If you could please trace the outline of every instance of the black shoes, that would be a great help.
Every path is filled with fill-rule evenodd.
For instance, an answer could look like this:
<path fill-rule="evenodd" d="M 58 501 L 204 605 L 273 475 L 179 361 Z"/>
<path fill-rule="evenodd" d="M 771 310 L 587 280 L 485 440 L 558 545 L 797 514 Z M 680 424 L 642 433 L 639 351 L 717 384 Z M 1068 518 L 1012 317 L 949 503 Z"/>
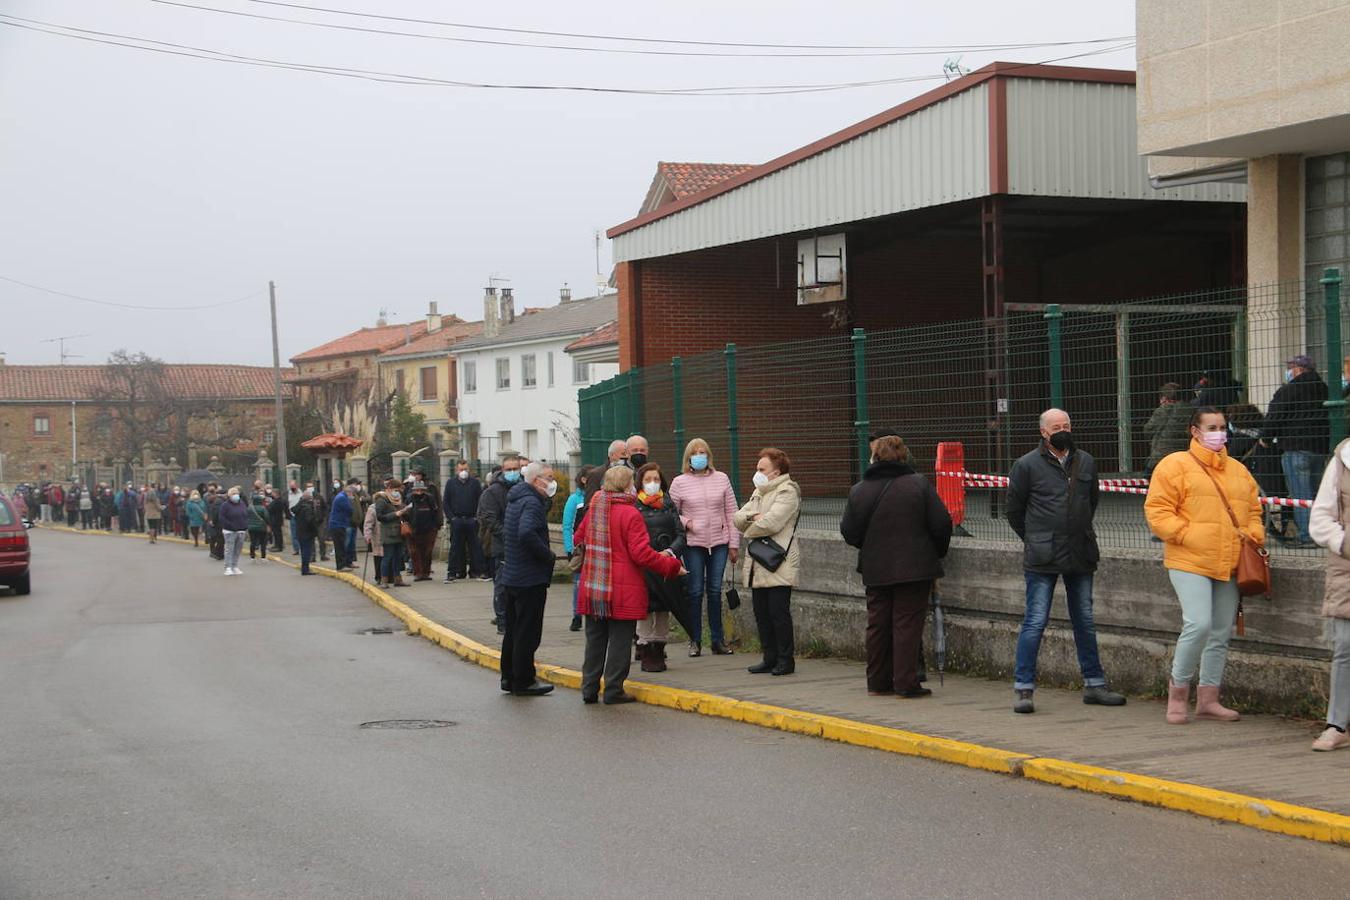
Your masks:
<path fill-rule="evenodd" d="M 512 690 L 513 696 L 541 696 L 550 693 L 554 690 L 554 685 L 535 681 L 529 685 L 522 688 Z"/>
<path fill-rule="evenodd" d="M 771 672 L 772 676 L 783 676 L 795 673 L 795 662 L 793 658 L 789 658 L 784 660 L 780 660 L 773 668 Z"/>
<path fill-rule="evenodd" d="M 583 622 L 581 615 L 574 615 L 569 626 L 569 631 L 574 632 L 578 632 L 582 630 Z"/>
<path fill-rule="evenodd" d="M 905 699 L 913 699 L 927 697 L 932 695 L 932 690 L 925 687 L 918 687 L 906 691 L 900 692 L 898 696 Z"/>
<path fill-rule="evenodd" d="M 776 662 L 764 659 L 761 663 L 748 667 L 747 671 L 752 674 L 761 674 L 770 673 L 774 671 L 776 667 Z"/>
<path fill-rule="evenodd" d="M 616 705 L 632 703 L 637 701 L 636 697 L 626 692 L 623 692 L 613 697 L 606 697 L 603 701 L 605 705 Z"/>
<path fill-rule="evenodd" d="M 591 695 L 583 694 L 582 698 L 583 704 L 590 705 L 598 703 L 598 695 Z"/>
<path fill-rule="evenodd" d="M 1088 686 L 1084 688 L 1082 696 L 1083 703 L 1088 705 L 1121 706 L 1126 704 L 1125 695 L 1109 690 L 1105 685 L 1100 686 Z"/>
<path fill-rule="evenodd" d="M 735 652 L 730 647 L 723 643 L 718 641 L 713 641 L 711 647 L 711 653 L 714 655 L 731 655 Z"/>

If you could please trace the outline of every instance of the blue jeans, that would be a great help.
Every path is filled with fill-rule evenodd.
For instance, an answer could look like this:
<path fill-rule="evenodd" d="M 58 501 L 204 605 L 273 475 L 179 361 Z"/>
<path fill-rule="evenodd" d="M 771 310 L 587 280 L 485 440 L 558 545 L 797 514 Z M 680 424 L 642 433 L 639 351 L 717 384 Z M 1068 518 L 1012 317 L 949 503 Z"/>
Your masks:
<path fill-rule="evenodd" d="M 1281 464 L 1289 496 L 1298 499 L 1314 499 L 1323 467 L 1323 456 L 1307 451 L 1291 450 L 1281 453 Z M 1309 525 L 1310 509 L 1294 508 L 1293 515 L 1300 542 L 1310 542 Z"/>
<path fill-rule="evenodd" d="M 573 602 L 572 606 L 574 616 L 579 615 L 579 588 L 581 575 L 579 570 L 573 573 Z"/>
<path fill-rule="evenodd" d="M 1037 659 L 1043 632 L 1048 622 L 1054 589 L 1058 578 L 1063 578 L 1080 670 L 1085 687 L 1104 686 L 1106 681 L 1099 657 L 1092 610 L 1092 595 L 1093 577 L 1091 573 L 1062 575 L 1025 571 L 1027 594 L 1026 611 L 1017 642 L 1015 670 L 1015 689 L 1035 689 Z"/>
<path fill-rule="evenodd" d="M 301 574 L 308 574 L 310 571 L 310 566 L 314 553 L 314 537 L 308 537 L 301 540 L 293 540 L 293 546 L 297 547 L 301 558 Z"/>
<path fill-rule="evenodd" d="M 346 558 L 349 564 L 353 563 L 356 557 L 356 545 L 357 535 L 361 529 L 354 527 L 347 528 L 347 551 Z"/>
<path fill-rule="evenodd" d="M 506 619 L 507 607 L 506 589 L 503 583 L 503 578 L 505 571 L 504 562 L 502 556 L 496 556 L 494 564 L 493 587 L 493 607 L 494 617 L 498 623 L 504 624 Z"/>
<path fill-rule="evenodd" d="M 391 581 L 401 578 L 403 566 L 403 542 L 394 543 L 383 544 L 383 555 L 381 563 L 383 576 L 386 581 Z"/>
<path fill-rule="evenodd" d="M 719 644 L 724 642 L 722 608 L 722 581 L 728 557 L 728 545 L 720 545 L 714 548 L 686 547 L 684 561 L 689 574 L 687 580 L 693 633 L 689 636 L 694 643 L 701 643 L 704 606 L 704 597 L 707 597 L 707 615 L 712 641 Z"/>
<path fill-rule="evenodd" d="M 293 518 L 289 520 L 289 526 L 292 548 L 298 548 L 299 543 L 296 520 Z"/>

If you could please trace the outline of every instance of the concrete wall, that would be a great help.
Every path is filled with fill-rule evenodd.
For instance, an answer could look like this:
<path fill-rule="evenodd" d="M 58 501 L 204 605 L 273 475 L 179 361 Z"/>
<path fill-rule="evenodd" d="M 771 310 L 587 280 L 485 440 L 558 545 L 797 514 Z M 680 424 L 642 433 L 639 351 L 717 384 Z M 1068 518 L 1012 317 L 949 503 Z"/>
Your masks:
<path fill-rule="evenodd" d="M 1226 680 L 1229 693 L 1244 708 L 1321 715 L 1325 708 L 1328 676 L 1327 649 L 1322 640 L 1323 618 L 1319 615 L 1323 581 L 1321 560 L 1277 561 L 1274 577 L 1275 601 L 1246 600 L 1247 635 L 1233 640 Z M 1162 693 L 1181 619 L 1175 597 L 1157 550 L 1143 551 L 1105 551 L 1095 583 L 1094 608 L 1102 659 L 1111 684 L 1131 694 Z M 1011 681 L 1016 638 L 1026 599 L 1020 546 L 958 538 L 949 556 L 939 590 L 948 613 L 948 670 Z M 792 597 L 800 652 L 835 654 L 862 659 L 865 607 L 862 585 L 854 568 L 856 554 L 833 533 L 804 531 L 798 541 L 802 552 L 802 582 Z M 1079 676 L 1063 593 L 1059 587 L 1040 657 L 1039 681 L 1044 684 L 1077 685 Z M 741 634 L 755 634 L 748 602 L 737 615 Z"/>

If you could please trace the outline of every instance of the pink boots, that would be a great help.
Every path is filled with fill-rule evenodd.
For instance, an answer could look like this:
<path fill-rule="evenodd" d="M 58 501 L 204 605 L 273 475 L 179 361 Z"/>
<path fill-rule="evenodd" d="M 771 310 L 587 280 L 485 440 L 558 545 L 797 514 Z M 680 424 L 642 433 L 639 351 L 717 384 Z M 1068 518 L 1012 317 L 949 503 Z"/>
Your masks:
<path fill-rule="evenodd" d="M 1189 693 L 1190 689 L 1189 683 L 1177 684 L 1169 680 L 1169 688 L 1166 715 L 1166 721 L 1170 724 L 1186 724 L 1188 720 Z"/>
<path fill-rule="evenodd" d="M 1210 719 L 1229 722 L 1238 721 L 1240 716 L 1237 711 L 1224 707 L 1219 701 L 1219 687 L 1200 685 L 1197 690 L 1196 718 L 1201 719 Z"/>

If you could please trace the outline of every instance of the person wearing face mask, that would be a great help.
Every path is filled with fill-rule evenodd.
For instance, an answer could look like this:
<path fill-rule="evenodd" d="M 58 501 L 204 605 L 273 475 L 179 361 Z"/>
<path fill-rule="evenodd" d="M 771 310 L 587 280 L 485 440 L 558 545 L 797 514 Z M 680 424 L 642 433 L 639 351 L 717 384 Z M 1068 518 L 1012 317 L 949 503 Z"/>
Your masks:
<path fill-rule="evenodd" d="M 378 537 L 382 545 L 381 571 L 384 587 L 402 587 L 408 585 L 402 578 L 402 555 L 404 543 L 400 527 L 405 518 L 401 484 L 395 477 L 385 480 L 385 489 L 374 496 L 375 517 L 378 524 Z"/>
<path fill-rule="evenodd" d="M 291 509 L 292 519 L 296 537 L 294 543 L 301 560 L 300 575 L 311 575 L 310 565 L 314 554 L 314 540 L 320 530 L 320 521 L 315 501 L 313 487 L 309 486 L 302 492 L 297 491 L 299 498 Z"/>
<path fill-rule="evenodd" d="M 334 480 L 334 493 L 330 507 L 326 524 L 329 538 L 333 545 L 334 567 L 337 572 L 353 566 L 353 561 L 347 557 L 347 535 L 352 513 L 351 498 L 340 482 Z"/>
<path fill-rule="evenodd" d="M 679 507 L 664 489 L 664 477 L 658 464 L 648 463 L 638 468 L 636 479 L 640 486 L 636 507 L 641 514 L 648 533 L 651 549 L 681 559 L 685 551 L 685 531 Z M 648 615 L 636 625 L 638 657 L 644 672 L 661 672 L 667 669 L 665 648 L 669 638 L 671 609 L 678 603 L 684 610 L 688 607 L 687 587 L 677 581 L 671 582 L 650 574 L 646 579 L 648 591 Z"/>
<path fill-rule="evenodd" d="M 505 552 L 503 531 L 508 492 L 521 480 L 520 458 L 513 456 L 503 460 L 500 473 L 482 492 L 477 511 L 480 538 L 483 542 L 485 553 L 489 558 L 488 568 L 494 575 L 493 610 L 495 623 L 499 634 L 505 634 L 505 589 L 499 577 Z"/>
<path fill-rule="evenodd" d="M 558 489 L 551 466 L 542 462 L 532 462 L 520 473 L 521 477 L 508 492 L 502 531 L 505 553 L 499 580 L 505 590 L 505 624 L 501 649 L 501 689 L 517 696 L 538 696 L 552 692 L 553 685 L 537 681 L 534 657 L 540 642 L 548 587 L 553 575 L 555 559 L 550 540 L 547 517 L 551 499 Z"/>
<path fill-rule="evenodd" d="M 299 555 L 298 527 L 294 517 L 296 506 L 304 495 L 297 482 L 291 481 L 288 486 L 288 491 L 286 499 L 286 509 L 285 514 L 290 523 L 290 532 L 292 547 L 292 555 Z"/>
<path fill-rule="evenodd" d="M 739 557 L 740 533 L 733 523 L 738 506 L 729 478 L 715 468 L 709 444 L 703 438 L 693 438 L 684 449 L 681 473 L 671 482 L 669 494 L 679 509 L 685 531 L 686 545 L 684 561 L 689 573 L 687 581 L 690 609 L 690 657 L 701 656 L 705 602 L 711 641 L 711 652 L 715 655 L 729 655 L 734 651 L 725 643 L 722 604 L 723 577 L 728 562 L 734 567 Z"/>
<path fill-rule="evenodd" d="M 614 467 L 630 467 L 628 444 L 625 440 L 617 439 L 610 443 L 608 447 L 606 464 L 598 468 L 594 478 L 588 484 L 583 505 L 588 509 L 595 494 L 601 490 L 604 473 L 607 469 Z"/>
<path fill-rule="evenodd" d="M 415 480 L 409 497 L 407 519 L 412 529 L 412 535 L 409 541 L 412 557 L 412 572 L 414 581 L 431 581 L 431 569 L 432 555 L 440 525 L 439 506 L 424 480 Z"/>
<path fill-rule="evenodd" d="M 482 485 L 470 470 L 468 460 L 457 461 L 455 476 L 448 481 L 443 490 L 442 506 L 450 533 L 450 542 L 445 583 L 468 577 L 483 578 L 486 574 L 482 551 L 478 538 L 477 510 L 483 491 Z"/>
<path fill-rule="evenodd" d="M 1310 749 L 1324 752 L 1350 747 L 1350 643 L 1350 543 L 1345 539 L 1350 522 L 1350 438 L 1337 445 L 1323 476 L 1310 516 L 1310 531 L 1315 540 L 1328 551 L 1326 567 L 1322 614 L 1325 618 L 1325 636 L 1332 652 L 1326 727 Z"/>
<path fill-rule="evenodd" d="M 790 460 L 786 453 L 776 448 L 766 448 L 760 451 L 753 480 L 755 491 L 735 515 L 733 525 L 749 540 L 765 537 L 787 552 L 777 568 L 771 569 L 758 561 L 748 551 L 742 568 L 744 586 L 751 590 L 753 608 L 763 654 L 762 662 L 747 669 L 752 674 L 769 673 L 775 676 L 789 675 L 795 671 L 794 628 L 790 608 L 791 592 L 798 579 L 799 548 L 795 541 L 800 512 L 801 490 L 790 476 Z"/>
<path fill-rule="evenodd" d="M 270 485 L 265 488 L 269 521 L 269 537 L 272 542 L 273 551 L 279 553 L 284 551 L 283 537 L 287 508 L 287 504 Z"/>
<path fill-rule="evenodd" d="M 187 523 L 192 538 L 194 547 L 200 546 L 200 532 L 206 518 L 206 505 L 198 491 L 192 490 L 186 505 Z"/>
<path fill-rule="evenodd" d="M 572 560 L 576 550 L 574 532 L 581 515 L 584 515 L 585 490 L 594 469 L 589 466 L 583 466 L 578 470 L 574 482 L 573 490 L 565 502 L 561 525 L 563 548 L 568 560 Z M 583 621 L 578 609 L 580 573 L 578 568 L 573 573 L 573 617 L 569 627 L 569 631 L 578 632 L 582 630 Z"/>
<path fill-rule="evenodd" d="M 1316 486 L 1315 482 L 1324 465 L 1330 438 L 1329 421 L 1324 403 L 1328 398 L 1327 386 L 1315 369 L 1313 362 L 1307 355 L 1297 355 L 1288 360 L 1284 384 L 1276 391 L 1269 404 L 1266 416 L 1263 445 L 1272 444 L 1278 449 L 1289 497 L 1301 499 L 1314 499 Z M 1295 508 L 1293 516 L 1297 529 L 1297 547 L 1310 548 L 1316 546 L 1309 533 L 1309 510 Z"/>
<path fill-rule="evenodd" d="M 160 532 L 162 517 L 162 508 L 158 493 L 151 488 L 144 493 L 143 506 L 147 528 L 148 542 L 152 544 L 156 543 Z"/>
<path fill-rule="evenodd" d="M 1192 440 L 1188 449 L 1166 456 L 1155 470 L 1143 508 L 1150 527 L 1164 543 L 1164 564 L 1181 606 L 1183 627 L 1176 644 L 1169 686 L 1166 722 L 1173 724 L 1186 724 L 1191 680 L 1198 674 L 1196 717 L 1235 722 L 1240 715 L 1218 702 L 1231 634 L 1240 603 L 1236 573 L 1243 540 L 1264 546 L 1265 533 L 1257 483 L 1244 465 L 1227 453 L 1228 429 L 1224 413 L 1214 408 L 1197 408 L 1192 415 L 1190 430 Z"/>
<path fill-rule="evenodd" d="M 249 524 L 249 510 L 241 495 L 239 486 L 229 488 L 225 502 L 221 504 L 218 515 L 223 547 L 224 575 L 243 575 L 238 563 Z"/>
<path fill-rule="evenodd" d="M 312 485 L 314 489 L 313 498 L 319 519 L 319 527 L 316 538 L 319 561 L 328 561 L 327 523 L 329 516 L 330 500 L 323 490 L 321 481 L 315 481 Z"/>
<path fill-rule="evenodd" d="M 626 440 L 625 445 L 628 452 L 627 465 L 637 471 L 647 464 L 649 459 L 649 444 L 646 438 L 639 434 L 634 434 Z"/>
<path fill-rule="evenodd" d="M 1023 567 L 1026 585 L 1026 610 L 1019 634 L 1016 651 L 1014 712 L 1033 714 L 1037 660 L 1057 581 L 1063 579 L 1083 685 L 1082 701 L 1088 705 L 1124 706 L 1125 696 L 1109 690 L 1100 660 L 1092 608 L 1093 574 L 1100 556 L 1093 526 L 1099 495 L 1095 458 L 1075 446 L 1069 414 L 1059 409 L 1048 409 L 1039 417 L 1041 444 L 1015 462 L 1010 472 L 1007 499 L 1007 520 L 1024 543 Z"/>

